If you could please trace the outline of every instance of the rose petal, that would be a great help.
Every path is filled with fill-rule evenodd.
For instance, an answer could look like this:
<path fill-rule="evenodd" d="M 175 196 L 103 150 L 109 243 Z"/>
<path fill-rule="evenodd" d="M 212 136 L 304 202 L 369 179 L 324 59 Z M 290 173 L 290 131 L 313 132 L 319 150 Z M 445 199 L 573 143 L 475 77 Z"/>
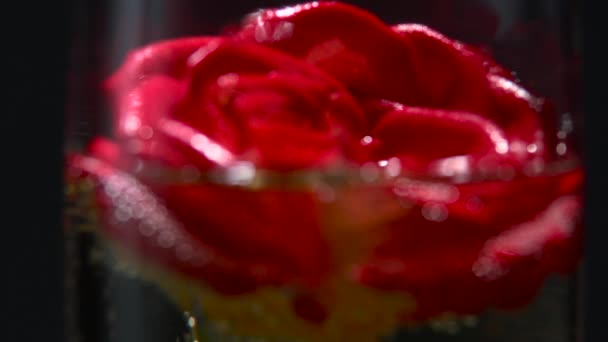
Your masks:
<path fill-rule="evenodd" d="M 543 127 L 540 120 L 539 112 L 542 107 L 542 101 L 532 95 L 516 83 L 503 77 L 491 75 L 489 79 L 493 96 L 492 95 L 494 111 L 486 116 L 495 121 L 497 125 L 503 128 L 510 139 L 512 144 L 516 140 L 523 142 L 526 148 L 530 144 L 536 144 L 535 155 L 543 155 L 544 151 L 543 134 Z"/>
<path fill-rule="evenodd" d="M 580 256 L 580 230 L 578 216 L 581 209 L 579 196 L 573 194 L 580 193 L 582 171 L 577 170 L 552 177 L 524 178 L 514 181 L 498 183 L 489 182 L 458 186 L 457 200 L 441 201 L 441 196 L 435 196 L 435 202 L 423 202 L 414 206 L 407 215 L 393 225 L 392 234 L 379 246 L 370 260 L 354 269 L 353 276 L 364 284 L 384 289 L 407 291 L 415 297 L 419 306 L 411 319 L 427 319 L 446 311 L 464 314 L 475 313 L 489 305 L 510 308 L 525 304 L 536 293 L 547 273 L 571 271 Z M 469 203 L 472 197 L 484 199 L 484 204 Z M 472 211 L 469 216 L 463 211 L 467 205 Z"/>
<path fill-rule="evenodd" d="M 266 123 L 254 121 L 250 123 L 249 130 L 250 137 L 254 154 L 253 160 L 256 165 L 273 169 L 277 169 L 286 171 L 331 164 L 331 160 L 337 160 L 340 156 L 340 152 L 335 139 L 332 135 L 325 133 L 318 133 L 292 125 Z"/>
<path fill-rule="evenodd" d="M 359 131 L 364 130 L 367 126 L 364 114 L 341 84 L 320 70 L 306 63 L 288 55 L 260 45 L 248 42 L 224 42 L 212 50 L 206 52 L 197 59 L 192 68 L 192 78 L 189 84 L 190 96 L 194 98 L 199 97 L 206 92 L 210 85 L 218 83 L 229 91 L 232 86 L 237 87 L 241 84 L 246 87 L 247 78 L 243 81 L 239 81 L 240 75 L 264 75 L 270 79 L 260 84 L 263 89 L 266 83 L 275 83 L 275 87 L 287 78 L 294 80 L 305 78 L 315 83 L 312 89 L 308 89 L 304 92 L 301 87 L 305 84 L 294 82 L 282 85 L 285 91 L 299 89 L 299 94 L 314 91 L 318 91 L 319 82 L 325 84 L 328 99 L 339 99 L 341 104 L 349 107 L 348 117 L 338 117 L 338 119 Z M 339 115 L 346 115 L 340 111 Z"/>
<path fill-rule="evenodd" d="M 316 283 L 327 270 L 328 262 L 327 250 L 321 236 L 321 232 L 314 210 L 314 195 L 305 192 L 265 191 L 250 191 L 240 188 L 205 185 L 196 186 L 190 185 L 171 185 L 159 190 L 168 208 L 179 217 L 187 230 L 199 239 L 219 248 L 222 252 L 239 260 L 261 263 L 270 263 L 290 274 L 292 284 L 298 283 L 311 285 Z"/>
<path fill-rule="evenodd" d="M 210 37 L 188 37 L 159 42 L 142 47 L 129 53 L 119 70 L 106 80 L 105 84 L 105 88 L 112 92 L 119 93 L 127 92 L 143 80 L 153 76 L 164 76 L 178 80 L 182 79 L 186 76 L 187 70 L 187 60 L 193 53 L 202 47 L 218 43 L 222 38 Z"/>
<path fill-rule="evenodd" d="M 402 160 L 403 168 L 416 172 L 426 172 L 430 163 L 440 159 L 455 156 L 471 156 L 476 161 L 487 154 L 506 154 L 508 150 L 508 144 L 501 129 L 489 121 L 474 114 L 421 108 L 404 107 L 397 110 L 384 114 L 373 131 L 372 136 L 376 142 L 372 154 L 375 160 L 387 159 L 396 156 Z"/>
<path fill-rule="evenodd" d="M 321 68 L 339 80 L 358 96 L 372 96 L 402 103 L 411 106 L 428 107 L 486 112 L 488 108 L 486 72 L 483 65 L 458 43 L 450 40 L 424 26 L 418 25 L 399 26 L 393 30 L 369 13 L 350 5 L 334 2 L 301 5 L 280 9 L 263 11 L 249 19 L 241 33 L 241 37 L 257 41 L 287 52 Z M 294 26 L 292 34 L 277 40 L 275 32 L 287 24 Z"/>
<path fill-rule="evenodd" d="M 285 274 L 274 261 L 264 263 L 246 260 L 229 258 L 221 251 L 205 242 L 184 227 L 162 203 L 160 199 L 143 184 L 134 178 L 97 159 L 75 155 L 68 158 L 68 165 L 73 175 L 76 171 L 94 182 L 97 186 L 95 191 L 96 199 L 102 213 L 103 224 L 99 226 L 103 234 L 124 249 L 138 256 L 162 265 L 212 287 L 223 293 L 233 294 L 251 291 L 261 284 L 275 285 L 283 282 Z"/>
<path fill-rule="evenodd" d="M 581 208 L 580 199 L 575 196 L 565 196 L 557 199 L 550 204 L 548 208 L 534 219 L 508 229 L 486 243 L 475 263 L 474 267 L 478 268 L 477 276 L 483 278 L 492 278 L 498 273 L 505 273 L 509 270 L 504 268 L 518 263 L 539 258 L 549 246 L 571 239 L 575 233 Z"/>
<path fill-rule="evenodd" d="M 163 148 L 162 152 L 177 153 L 182 155 L 190 164 L 198 167 L 202 170 L 206 170 L 213 166 L 225 167 L 236 161 L 237 157 L 228 149 L 223 145 L 208 136 L 177 120 L 164 120 L 159 123 L 158 131 L 163 140 L 160 144 Z M 165 160 L 165 154 L 158 154 L 159 160 Z"/>
<path fill-rule="evenodd" d="M 419 76 L 416 80 L 416 85 L 425 90 L 428 101 L 422 106 L 471 112 L 484 115 L 490 111 L 490 93 L 488 89 L 486 62 L 478 55 L 469 50 L 465 44 L 450 39 L 426 26 L 418 24 L 405 24 L 394 26 L 393 30 L 414 47 L 413 56 L 413 66 L 417 69 Z"/>
<path fill-rule="evenodd" d="M 146 140 L 152 137 L 159 120 L 171 117 L 184 97 L 185 90 L 184 86 L 181 82 L 169 77 L 161 76 L 156 76 L 140 81 L 137 86 L 127 92 L 115 94 L 115 134 L 121 139 L 129 139 Z"/>
<path fill-rule="evenodd" d="M 263 43 L 302 59 L 321 68 L 340 81 L 357 94 L 366 94 L 410 104 L 414 104 L 423 100 L 423 91 L 411 81 L 418 79 L 417 71 L 412 68 L 412 47 L 377 18 L 369 13 L 353 6 L 335 2 L 320 2 L 263 11 L 252 17 L 246 22 L 240 35 L 241 38 Z M 291 25 L 293 30 L 291 35 L 280 35 L 275 33 L 287 25 Z"/>

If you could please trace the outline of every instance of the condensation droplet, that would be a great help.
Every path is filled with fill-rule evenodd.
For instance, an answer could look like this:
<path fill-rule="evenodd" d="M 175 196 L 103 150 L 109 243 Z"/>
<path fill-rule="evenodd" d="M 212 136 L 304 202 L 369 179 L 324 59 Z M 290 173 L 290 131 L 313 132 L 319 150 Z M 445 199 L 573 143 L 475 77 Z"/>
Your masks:
<path fill-rule="evenodd" d="M 381 167 L 386 167 L 388 165 L 388 161 L 386 160 L 380 160 L 379 162 L 378 160 L 378 165 Z"/>
<path fill-rule="evenodd" d="M 448 217 L 448 210 L 446 206 L 442 204 L 438 203 L 426 203 L 421 210 L 422 214 L 427 220 L 436 222 L 440 222 L 445 221 Z"/>
<path fill-rule="evenodd" d="M 527 146 L 527 151 L 530 153 L 536 153 L 538 150 L 538 146 L 535 144 L 531 144 Z"/>

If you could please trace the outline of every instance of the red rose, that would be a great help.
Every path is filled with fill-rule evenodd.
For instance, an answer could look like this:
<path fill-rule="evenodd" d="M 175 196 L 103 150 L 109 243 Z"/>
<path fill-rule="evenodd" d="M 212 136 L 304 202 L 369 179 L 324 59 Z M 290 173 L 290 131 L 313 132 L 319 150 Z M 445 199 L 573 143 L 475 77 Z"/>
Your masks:
<path fill-rule="evenodd" d="M 119 70 L 106 83 L 115 113 L 115 141 L 97 139 L 86 154 L 69 157 L 72 171 L 90 177 L 101 186 L 96 197 L 105 215 L 102 231 L 120 245 L 228 294 L 249 291 L 264 285 L 288 285 L 311 292 L 336 273 L 336 241 L 329 238 L 315 188 L 250 191 L 192 180 L 211 180 L 219 169 L 228 184 L 255 184 L 260 171 L 295 180 L 299 171 L 324 171 L 356 165 L 373 172 L 376 164 L 393 180 L 379 190 L 414 206 L 408 211 L 391 212 L 367 224 L 359 239 L 384 231 L 368 257 L 362 253 L 348 272 L 352 281 L 381 289 L 404 291 L 413 294 L 418 309 L 405 319 L 424 319 L 444 312 L 475 313 L 490 305 L 506 307 L 527 301 L 549 272 L 570 270 L 578 258 L 580 233 L 576 221 L 580 203 L 578 193 L 582 179 L 579 169 L 568 174 L 527 176 L 529 166 L 543 166 L 554 147 L 546 145 L 540 111 L 550 108 L 515 82 L 507 70 L 462 43 L 456 42 L 422 25 L 407 24 L 390 27 L 363 10 L 342 3 L 324 2 L 263 11 L 249 17 L 235 37 L 185 38 L 155 44 L 133 51 Z M 353 192 L 348 200 L 359 208 L 336 218 L 363 220 L 366 200 L 375 190 Z M 402 176 L 455 177 L 457 183 L 434 183 Z M 479 182 L 467 178 L 472 175 L 496 175 L 505 179 Z M 322 321 L 326 312 L 316 307 L 311 321 Z"/>

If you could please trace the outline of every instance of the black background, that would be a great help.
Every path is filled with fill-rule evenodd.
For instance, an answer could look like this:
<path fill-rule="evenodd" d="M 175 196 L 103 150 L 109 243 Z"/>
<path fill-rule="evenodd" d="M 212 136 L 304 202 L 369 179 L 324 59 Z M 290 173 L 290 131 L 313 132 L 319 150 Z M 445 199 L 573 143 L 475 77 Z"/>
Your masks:
<path fill-rule="evenodd" d="M 0 240 L 1 260 L 0 281 L 2 285 L 0 305 L 0 341 L 12 342 L 25 341 L 65 342 L 63 334 L 63 251 L 61 230 L 62 180 L 61 174 L 65 104 L 69 38 L 73 10 L 77 1 L 24 1 L 3 3 L 2 12 L 6 17 L 3 22 L 2 56 L 9 59 L 2 64 L 3 95 L 9 98 L 2 103 L 2 140 L 1 167 L 3 171 Z M 586 218 L 586 254 L 584 307 L 585 323 L 584 342 L 608 341 L 608 327 L 605 313 L 608 309 L 608 239 L 605 232 L 608 227 L 607 192 L 608 168 L 604 160 L 608 158 L 607 142 L 605 67 L 607 59 L 604 50 L 605 36 L 602 29 L 607 18 L 601 1 L 586 0 L 584 4 L 584 46 L 585 160 L 587 169 Z M 234 8 L 236 1 L 226 1 L 227 7 Z"/>

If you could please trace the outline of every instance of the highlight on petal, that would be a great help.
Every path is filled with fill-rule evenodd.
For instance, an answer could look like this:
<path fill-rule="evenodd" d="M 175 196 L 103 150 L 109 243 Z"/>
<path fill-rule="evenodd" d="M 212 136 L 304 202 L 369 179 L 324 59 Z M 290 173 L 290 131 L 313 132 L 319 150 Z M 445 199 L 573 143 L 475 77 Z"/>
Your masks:
<path fill-rule="evenodd" d="M 405 168 L 417 172 L 427 172 L 431 163 L 445 158 L 461 156 L 471 156 L 474 162 L 487 155 L 505 155 L 508 151 L 508 143 L 501 129 L 488 120 L 474 114 L 421 108 L 404 107 L 404 108 L 384 114 L 371 134 L 376 141 L 372 154 L 374 159 L 385 159 L 396 156 L 402 160 Z"/>
<path fill-rule="evenodd" d="M 170 118 L 174 113 L 183 98 L 185 91 L 184 85 L 180 82 L 172 78 L 163 76 L 155 76 L 148 79 L 139 81 L 138 85 L 127 92 L 114 94 L 114 108 L 115 114 L 114 127 L 114 131 L 117 137 L 121 139 L 131 139 L 146 140 L 152 137 L 159 121 L 163 119 Z"/>
<path fill-rule="evenodd" d="M 426 102 L 419 106 L 471 112 L 485 116 L 492 110 L 487 77 L 488 72 L 487 67 L 489 62 L 469 49 L 463 43 L 453 40 L 434 30 L 424 25 L 418 24 L 404 24 L 391 27 L 395 32 L 413 47 L 412 53 L 413 65 L 420 74 L 415 83 L 425 91 Z"/>
<path fill-rule="evenodd" d="M 234 154 L 219 143 L 202 133 L 185 124 L 175 120 L 163 120 L 159 125 L 159 130 L 170 140 L 169 143 L 185 155 L 194 165 L 203 166 L 209 166 L 209 164 L 220 166 L 227 166 L 234 162 L 237 158 Z"/>
<path fill-rule="evenodd" d="M 336 2 L 321 2 L 279 9 L 265 10 L 249 17 L 239 35 L 241 39 L 249 40 L 267 45 L 306 61 L 320 68 L 341 82 L 356 95 L 371 95 L 413 105 L 422 99 L 421 87 L 414 85 L 422 75 L 413 66 L 411 54 L 414 48 L 371 13 L 347 4 Z M 269 39 L 277 28 L 281 27 L 288 23 L 293 27 L 291 34 L 282 39 Z M 260 35 L 260 30 L 266 33 Z"/>
<path fill-rule="evenodd" d="M 533 144 L 536 146 L 533 155 L 542 156 L 545 152 L 545 147 L 543 125 L 541 121 L 540 112 L 543 107 L 543 100 L 534 96 L 513 81 L 500 76 L 490 75 L 489 80 L 492 93 L 493 106 L 494 111 L 486 116 L 495 122 L 504 129 L 510 140 L 518 140 L 527 146 Z M 543 118 L 546 120 L 551 120 L 551 118 Z"/>
<path fill-rule="evenodd" d="M 127 91 L 138 84 L 141 80 L 154 76 L 164 76 L 178 80 L 182 79 L 186 76 L 188 69 L 187 60 L 193 53 L 202 47 L 216 42 L 223 38 L 213 37 L 187 37 L 158 42 L 142 47 L 131 52 L 127 55 L 122 65 L 111 77 L 107 79 L 104 85 L 106 89 L 112 92 L 120 92 Z"/>
<path fill-rule="evenodd" d="M 527 259 L 532 260 L 542 258 L 549 245 L 570 240 L 575 232 L 581 210 L 580 199 L 575 196 L 563 196 L 552 202 L 546 210 L 542 212 L 534 219 L 508 229 L 486 243 L 473 266 L 473 271 L 477 277 L 490 281 L 495 280 L 511 271 L 513 265 Z"/>

